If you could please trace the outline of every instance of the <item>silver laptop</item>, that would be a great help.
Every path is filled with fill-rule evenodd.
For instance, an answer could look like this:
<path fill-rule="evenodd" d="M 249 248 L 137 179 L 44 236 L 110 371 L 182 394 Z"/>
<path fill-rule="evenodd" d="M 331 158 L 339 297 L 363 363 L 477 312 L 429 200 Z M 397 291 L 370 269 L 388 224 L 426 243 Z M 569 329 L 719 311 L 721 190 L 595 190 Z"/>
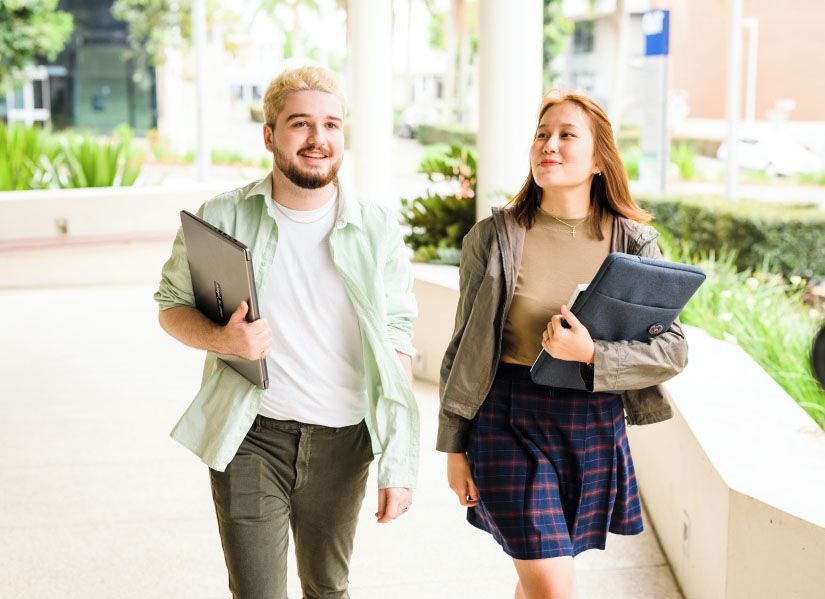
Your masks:
<path fill-rule="evenodd" d="M 250 251 L 247 246 L 205 221 L 186 211 L 180 213 L 192 283 L 197 309 L 216 323 L 225 324 L 242 301 L 247 301 L 249 309 L 245 320 L 251 322 L 260 318 Z M 264 389 L 268 387 L 266 360 L 247 360 L 236 356 L 219 354 L 218 357 L 257 386 Z"/>

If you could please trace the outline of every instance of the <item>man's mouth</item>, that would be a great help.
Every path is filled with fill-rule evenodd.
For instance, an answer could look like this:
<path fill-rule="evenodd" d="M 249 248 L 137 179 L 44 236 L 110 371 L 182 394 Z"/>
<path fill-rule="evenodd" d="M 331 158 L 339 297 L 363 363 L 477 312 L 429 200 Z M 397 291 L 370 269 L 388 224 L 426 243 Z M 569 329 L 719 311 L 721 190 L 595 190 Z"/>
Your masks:
<path fill-rule="evenodd" d="M 323 159 L 328 158 L 328 154 L 320 151 L 314 150 L 309 151 L 302 151 L 298 154 L 306 158 L 313 159 Z"/>

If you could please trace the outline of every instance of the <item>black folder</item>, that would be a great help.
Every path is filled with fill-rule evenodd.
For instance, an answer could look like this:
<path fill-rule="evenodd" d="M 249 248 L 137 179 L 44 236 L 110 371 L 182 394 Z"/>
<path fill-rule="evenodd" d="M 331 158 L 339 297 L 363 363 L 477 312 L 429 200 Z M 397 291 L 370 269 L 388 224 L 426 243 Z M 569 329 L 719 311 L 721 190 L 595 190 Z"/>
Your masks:
<path fill-rule="evenodd" d="M 668 330 L 691 297 L 705 280 L 705 272 L 696 266 L 615 252 L 608 255 L 586 290 L 580 292 L 570 309 L 588 330 L 593 339 L 612 341 L 646 341 Z M 557 359 L 542 350 L 531 368 L 531 378 L 535 383 L 549 386 L 583 390 L 587 388 L 581 372 L 581 363 Z"/>

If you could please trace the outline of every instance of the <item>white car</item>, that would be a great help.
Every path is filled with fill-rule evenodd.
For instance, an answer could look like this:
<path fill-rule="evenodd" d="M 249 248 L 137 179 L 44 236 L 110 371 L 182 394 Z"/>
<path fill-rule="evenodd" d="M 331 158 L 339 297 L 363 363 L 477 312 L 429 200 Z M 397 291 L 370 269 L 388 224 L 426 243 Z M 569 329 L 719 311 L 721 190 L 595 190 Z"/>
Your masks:
<path fill-rule="evenodd" d="M 750 135 L 742 135 L 737 142 L 739 168 L 762 171 L 771 176 L 787 176 L 803 173 L 820 173 L 823 169 L 822 160 L 813 152 L 802 145 L 789 139 L 780 137 L 762 137 Z M 726 143 L 722 143 L 717 152 L 717 159 L 726 160 L 728 153 Z"/>

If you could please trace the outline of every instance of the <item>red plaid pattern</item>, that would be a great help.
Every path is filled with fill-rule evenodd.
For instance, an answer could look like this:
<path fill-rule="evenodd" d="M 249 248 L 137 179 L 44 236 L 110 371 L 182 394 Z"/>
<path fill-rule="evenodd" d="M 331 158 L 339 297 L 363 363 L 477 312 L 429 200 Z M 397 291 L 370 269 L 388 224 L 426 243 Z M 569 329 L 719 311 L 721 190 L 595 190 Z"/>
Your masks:
<path fill-rule="evenodd" d="M 619 395 L 546 387 L 531 382 L 528 367 L 501 363 L 492 388 L 472 424 L 468 452 L 472 473 L 479 492 L 479 506 L 468 509 L 467 519 L 473 525 L 490 533 L 507 554 L 517 559 L 536 559 L 575 555 L 592 548 L 604 549 L 608 531 L 625 535 L 639 534 L 643 529 L 640 500 L 624 423 L 622 403 Z"/>

